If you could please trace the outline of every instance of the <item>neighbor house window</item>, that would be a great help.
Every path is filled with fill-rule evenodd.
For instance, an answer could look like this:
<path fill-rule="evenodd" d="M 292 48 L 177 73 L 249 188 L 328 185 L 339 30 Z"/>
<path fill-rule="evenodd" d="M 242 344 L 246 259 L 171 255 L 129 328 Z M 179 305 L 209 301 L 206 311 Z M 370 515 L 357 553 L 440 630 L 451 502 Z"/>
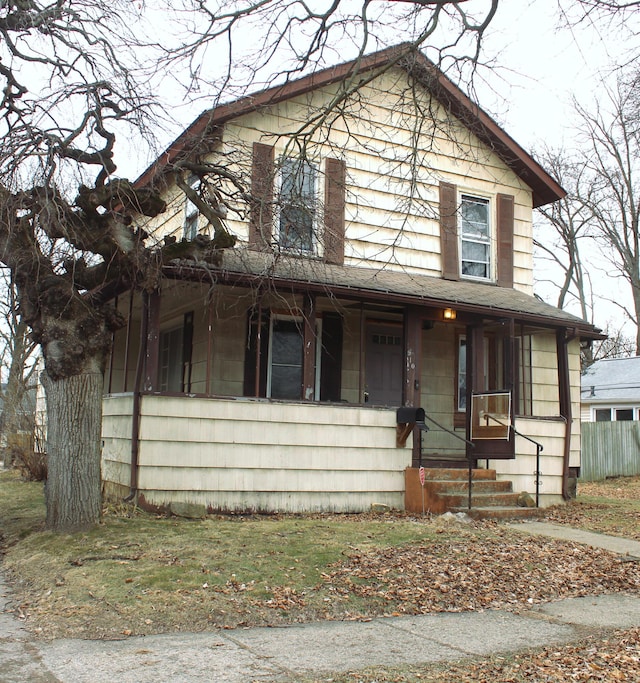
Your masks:
<path fill-rule="evenodd" d="M 608 407 L 604 408 L 600 408 L 594 409 L 594 417 L 596 422 L 623 421 L 633 421 L 636 417 L 635 413 L 637 409 L 631 408 L 617 408 Z"/>
<path fill-rule="evenodd" d="M 281 161 L 280 172 L 280 188 L 279 199 L 280 209 L 278 226 L 279 230 L 279 245 L 283 250 L 299 252 L 312 252 L 314 247 L 314 230 L 316 207 L 316 194 L 317 168 L 306 160 L 285 158 Z"/>
<path fill-rule="evenodd" d="M 183 231 L 183 235 L 186 240 L 193 240 L 196 236 L 198 232 L 199 212 L 195 204 L 187 197 L 185 199 L 185 213 Z M 191 176 L 188 181 L 189 186 L 194 190 L 198 190 L 200 185 L 200 179 L 196 176 Z"/>
<path fill-rule="evenodd" d="M 490 203 L 488 199 L 463 194 L 461 198 L 460 213 L 461 225 L 460 229 L 461 245 L 461 272 L 462 276 L 484 279 L 491 279 L 491 243 L 490 220 Z"/>

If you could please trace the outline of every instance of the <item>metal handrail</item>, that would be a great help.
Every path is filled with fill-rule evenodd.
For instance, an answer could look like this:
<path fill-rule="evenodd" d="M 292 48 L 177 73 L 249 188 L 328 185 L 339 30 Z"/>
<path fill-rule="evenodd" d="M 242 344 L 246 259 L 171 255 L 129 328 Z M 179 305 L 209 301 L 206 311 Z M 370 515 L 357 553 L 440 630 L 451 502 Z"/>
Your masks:
<path fill-rule="evenodd" d="M 540 455 L 543 450 L 543 445 L 534 439 L 520 432 L 511 424 L 506 423 L 489 414 L 485 414 L 485 419 L 491 419 L 499 424 L 512 430 L 514 434 L 532 443 L 536 446 L 536 469 L 534 473 L 536 490 L 536 507 L 539 507 L 540 483 L 541 474 L 540 467 Z"/>
<path fill-rule="evenodd" d="M 475 448 L 475 444 L 471 441 L 461 436 L 457 433 L 442 425 L 425 413 L 425 419 L 428 420 L 440 429 L 448 433 L 472 448 Z M 471 510 L 472 506 L 472 458 L 467 455 L 468 465 L 468 510 Z"/>

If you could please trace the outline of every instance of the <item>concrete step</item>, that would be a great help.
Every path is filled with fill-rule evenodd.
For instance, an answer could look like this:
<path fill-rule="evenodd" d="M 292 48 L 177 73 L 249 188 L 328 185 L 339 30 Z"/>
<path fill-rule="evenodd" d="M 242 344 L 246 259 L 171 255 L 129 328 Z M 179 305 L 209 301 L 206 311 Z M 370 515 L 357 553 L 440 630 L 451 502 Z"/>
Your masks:
<path fill-rule="evenodd" d="M 477 519 L 534 519 L 541 514 L 539 509 L 517 506 L 519 493 L 513 492 L 512 481 L 496 480 L 496 471 L 492 469 L 472 469 L 472 491 L 471 512 L 468 511 L 468 469 L 462 468 L 425 468 L 425 482 L 422 488 L 419 483 L 419 471 L 414 467 L 405 473 L 405 509 L 416 512 L 424 508 L 433 514 L 441 514 L 448 511 L 457 512 L 464 512 Z"/>
<path fill-rule="evenodd" d="M 472 491 L 479 493 L 494 493 L 511 492 L 513 489 L 511 480 L 478 480 L 474 479 L 472 482 Z M 468 487 L 468 480 L 425 480 L 425 485 L 428 485 L 435 493 L 444 494 L 449 494 L 467 491 Z"/>
<path fill-rule="evenodd" d="M 483 493 L 477 492 L 472 487 L 472 507 L 488 508 L 489 507 L 517 507 L 517 503 L 519 494 L 512 492 L 487 492 Z M 459 493 L 441 493 L 440 496 L 444 501 L 448 510 L 457 507 L 467 506 L 468 501 L 468 492 L 461 492 Z"/>
<path fill-rule="evenodd" d="M 452 481 L 468 481 L 468 468 L 431 468 L 425 467 L 425 480 Z M 473 481 L 486 480 L 496 480 L 496 471 L 492 469 L 483 469 L 477 468 L 472 470 L 472 477 Z"/>
<path fill-rule="evenodd" d="M 470 511 L 466 506 L 459 506 L 449 509 L 454 513 L 461 512 L 466 514 L 470 517 L 478 520 L 487 519 L 491 520 L 530 519 L 535 519 L 543 516 L 544 512 L 542 508 L 531 508 L 515 506 L 504 506 L 472 507 Z"/>

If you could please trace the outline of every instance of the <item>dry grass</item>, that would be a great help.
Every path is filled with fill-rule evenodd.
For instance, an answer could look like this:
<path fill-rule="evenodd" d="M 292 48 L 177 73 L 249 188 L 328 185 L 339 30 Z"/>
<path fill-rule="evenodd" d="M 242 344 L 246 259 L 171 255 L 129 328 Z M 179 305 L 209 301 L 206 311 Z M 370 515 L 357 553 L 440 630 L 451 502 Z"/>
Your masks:
<path fill-rule="evenodd" d="M 188 521 L 145 514 L 128 507 L 106 510 L 102 525 L 88 533 L 62 537 L 42 530 L 42 485 L 20 481 L 14 473 L 0 473 L 0 515 L 6 547 L 4 568 L 11 578 L 27 626 L 44 637 L 75 637 L 121 638 L 126 635 L 334 619 L 354 619 L 389 614 L 474 610 L 495 607 L 525 609 L 533 604 L 562 597 L 625 590 L 637 591 L 640 586 L 640 568 L 634 563 L 621 563 L 611 554 L 549 539 L 532 538 L 526 542 L 499 524 L 450 522 L 401 514 L 328 516 L 212 517 L 202 521 Z M 623 530 L 626 516 L 637 511 L 637 499 L 625 493 L 640 483 L 626 481 L 590 487 L 587 497 L 581 488 L 578 502 L 550 512 L 575 524 L 606 531 Z"/>

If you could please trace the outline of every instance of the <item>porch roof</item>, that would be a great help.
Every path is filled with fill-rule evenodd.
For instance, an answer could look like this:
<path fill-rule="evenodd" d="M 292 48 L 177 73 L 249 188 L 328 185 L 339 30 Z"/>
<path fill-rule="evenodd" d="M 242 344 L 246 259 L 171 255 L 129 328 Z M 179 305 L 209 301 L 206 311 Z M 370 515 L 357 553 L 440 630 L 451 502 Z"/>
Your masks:
<path fill-rule="evenodd" d="M 209 273 L 221 284 L 242 284 L 256 287 L 269 282 L 273 288 L 311 291 L 339 297 L 381 301 L 439 308 L 452 307 L 461 312 L 480 314 L 489 317 L 513 317 L 519 321 L 546 326 L 571 328 L 583 338 L 604 338 L 599 329 L 582 319 L 546 303 L 538 298 L 513 289 L 476 281 L 453 281 L 410 272 L 392 264 L 385 264 L 376 269 L 357 266 L 328 264 L 318 259 L 302 258 L 237 248 L 225 251 L 220 266 L 208 266 Z M 168 276 L 202 278 L 202 269 L 181 265 L 168 265 L 164 271 Z"/>

